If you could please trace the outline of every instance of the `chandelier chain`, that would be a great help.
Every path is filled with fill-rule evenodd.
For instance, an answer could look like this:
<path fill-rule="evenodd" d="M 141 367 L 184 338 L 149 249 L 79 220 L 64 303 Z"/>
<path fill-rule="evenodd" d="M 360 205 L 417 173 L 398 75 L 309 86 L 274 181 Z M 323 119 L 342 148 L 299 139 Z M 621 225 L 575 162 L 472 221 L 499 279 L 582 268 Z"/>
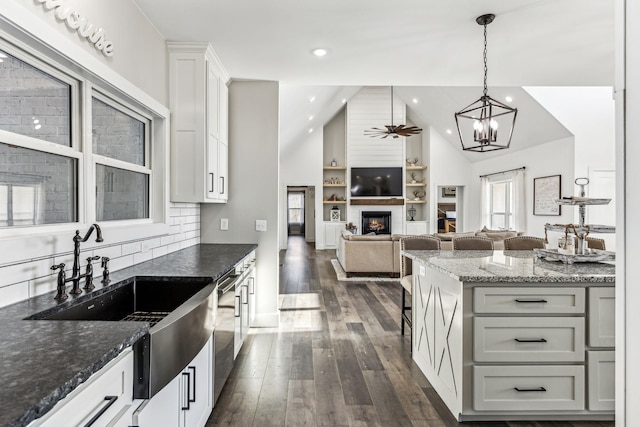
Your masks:
<path fill-rule="evenodd" d="M 487 74 L 488 70 L 487 61 L 487 24 L 485 21 L 484 28 L 484 49 L 483 53 L 484 63 L 484 88 L 483 92 L 485 97 L 486 97 L 488 92 L 487 83 Z"/>

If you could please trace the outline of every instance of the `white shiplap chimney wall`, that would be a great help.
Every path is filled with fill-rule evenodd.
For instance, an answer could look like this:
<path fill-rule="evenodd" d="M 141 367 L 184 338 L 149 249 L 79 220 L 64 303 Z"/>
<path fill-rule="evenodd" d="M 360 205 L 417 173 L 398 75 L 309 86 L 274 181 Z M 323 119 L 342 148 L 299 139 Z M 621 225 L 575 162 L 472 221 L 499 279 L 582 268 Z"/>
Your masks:
<path fill-rule="evenodd" d="M 385 129 L 385 125 L 391 125 L 391 87 L 366 87 L 349 100 L 347 107 L 346 126 L 347 144 L 347 165 L 349 170 L 353 167 L 403 167 L 405 163 L 405 138 L 373 138 L 364 134 L 365 130 L 374 128 Z M 392 215 L 392 233 L 403 233 L 404 228 L 405 206 L 399 206 L 359 205 L 353 206 L 349 204 L 347 208 L 347 221 L 354 222 L 360 229 L 361 211 L 390 211 Z M 399 98 L 394 96 L 393 105 L 393 125 L 406 124 L 406 105 Z"/>

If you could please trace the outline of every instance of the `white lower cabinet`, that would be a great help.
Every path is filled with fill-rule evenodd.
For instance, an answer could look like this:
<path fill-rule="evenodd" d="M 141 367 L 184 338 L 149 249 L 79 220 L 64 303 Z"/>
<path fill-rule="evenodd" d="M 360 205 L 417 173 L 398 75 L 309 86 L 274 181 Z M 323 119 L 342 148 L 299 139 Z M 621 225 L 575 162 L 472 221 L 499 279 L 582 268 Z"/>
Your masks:
<path fill-rule="evenodd" d="M 213 340 L 209 339 L 207 343 L 187 367 L 166 386 L 150 399 L 142 402 L 133 415 L 131 426 L 142 427 L 200 427 L 204 426 L 212 410 L 213 372 L 212 374 Z"/>
<path fill-rule="evenodd" d="M 324 236 L 324 249 L 336 249 L 338 242 L 338 238 L 342 229 L 346 226 L 344 222 L 323 222 Z"/>
<path fill-rule="evenodd" d="M 589 381 L 588 388 L 588 409 L 595 411 L 615 411 L 615 351 L 589 351 L 587 356 Z"/>
<path fill-rule="evenodd" d="M 88 380 L 79 386 L 43 417 L 36 420 L 29 425 L 30 427 L 41 426 L 49 427 L 70 426 L 86 426 L 90 425 L 95 427 L 111 425 L 132 402 L 133 390 L 133 351 L 129 347 L 99 371 L 91 376 Z"/>
<path fill-rule="evenodd" d="M 584 389 L 585 379 L 583 366 L 473 366 L 474 380 L 474 393 L 473 397 L 474 409 L 502 411 L 506 409 L 510 411 L 523 411 L 584 410 Z"/>

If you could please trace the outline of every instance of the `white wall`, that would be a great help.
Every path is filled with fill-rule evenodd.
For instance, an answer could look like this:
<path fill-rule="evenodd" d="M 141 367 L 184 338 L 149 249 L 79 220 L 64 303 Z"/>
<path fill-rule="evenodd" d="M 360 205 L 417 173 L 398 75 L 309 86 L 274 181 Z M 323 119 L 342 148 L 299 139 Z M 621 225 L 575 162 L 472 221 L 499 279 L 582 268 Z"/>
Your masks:
<path fill-rule="evenodd" d="M 437 212 L 438 186 L 452 186 L 463 187 L 462 196 L 456 196 L 456 202 L 464 207 L 457 213 L 457 217 L 462 227 L 457 228 L 456 232 L 475 231 L 476 221 L 470 222 L 477 214 L 477 210 L 473 209 L 474 204 L 469 201 L 470 193 L 469 188 L 473 181 L 474 175 L 471 170 L 471 164 L 464 156 L 460 146 L 454 146 L 431 127 L 424 130 L 429 133 L 429 163 L 430 167 L 428 183 L 428 193 L 430 210 L 429 221 L 429 233 L 437 232 Z"/>
<path fill-rule="evenodd" d="M 640 178 L 640 169 L 637 164 L 637 160 L 640 156 L 640 119 L 640 28 L 640 2 L 633 0 L 616 0 L 616 124 L 617 198 L 622 202 L 618 204 L 617 220 L 616 301 L 616 424 L 623 426 L 633 426 L 640 425 L 640 384 L 638 380 L 640 376 L 640 342 L 637 331 L 640 320 L 640 312 L 637 308 L 640 301 L 640 287 L 637 282 L 640 275 L 640 246 L 635 244 L 640 237 L 640 223 L 637 218 L 640 207 L 640 193 L 637 189 Z"/>
<path fill-rule="evenodd" d="M 297 143 L 289 144 L 288 149 L 280 153 L 280 225 L 280 249 L 287 249 L 287 217 L 286 213 L 287 205 L 287 186 L 316 186 L 314 203 L 316 228 L 315 236 L 320 239 L 324 234 L 322 230 L 322 214 L 323 210 L 322 199 L 322 169 L 323 129 L 319 128 Z"/>
<path fill-rule="evenodd" d="M 5 4 L 9 2 L 24 8 L 32 20 L 55 32 L 83 50 L 89 58 L 106 65 L 164 105 L 168 106 L 168 91 L 167 80 L 168 70 L 165 40 L 150 23 L 134 3 L 130 0 L 91 1 L 83 0 L 63 0 L 65 6 L 87 18 L 96 27 L 102 27 L 106 35 L 106 39 L 113 42 L 114 50 L 112 57 L 107 57 L 96 50 L 90 42 L 82 38 L 75 32 L 70 31 L 64 22 L 57 19 L 52 10 L 48 10 L 37 0 L 3 0 L 3 7 L 14 6 Z"/>
<path fill-rule="evenodd" d="M 278 114 L 279 110 L 279 87 L 277 82 L 255 81 L 239 81 L 230 83 L 229 90 L 229 199 L 225 205 L 202 205 L 201 210 L 201 243 L 257 243 L 257 307 L 256 326 L 276 327 L 279 320 L 278 308 L 279 238 L 279 146 Z M 267 232 L 255 231 L 255 223 L 258 219 L 267 221 Z M 229 218 L 228 231 L 220 231 L 220 218 Z"/>
<path fill-rule="evenodd" d="M 573 185 L 574 169 L 573 165 L 574 145 L 573 138 L 567 138 L 562 140 L 536 146 L 532 148 L 509 152 L 507 149 L 504 155 L 472 164 L 472 184 L 470 188 L 470 206 L 480 206 L 479 181 L 479 176 L 525 166 L 525 194 L 526 230 L 517 231 L 525 231 L 527 235 L 544 237 L 544 223 L 572 223 L 574 216 L 574 208 L 566 206 L 561 207 L 561 216 L 545 216 L 533 215 L 533 178 L 555 175 L 561 175 L 561 196 L 573 196 Z M 479 224 L 480 216 L 477 212 L 471 219 L 472 229 L 479 229 L 486 224 Z"/>

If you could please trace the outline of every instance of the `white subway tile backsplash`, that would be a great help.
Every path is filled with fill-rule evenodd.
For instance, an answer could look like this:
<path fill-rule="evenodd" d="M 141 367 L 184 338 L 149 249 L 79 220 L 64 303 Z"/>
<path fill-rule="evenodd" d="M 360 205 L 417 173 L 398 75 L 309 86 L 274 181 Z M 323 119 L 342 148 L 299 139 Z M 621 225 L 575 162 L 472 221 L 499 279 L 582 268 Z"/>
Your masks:
<path fill-rule="evenodd" d="M 146 261 L 151 260 L 153 257 L 152 251 L 145 251 L 147 252 L 142 252 L 133 254 L 133 263 L 136 264 Z"/>
<path fill-rule="evenodd" d="M 28 288 L 29 297 L 33 297 L 44 294 L 48 292 L 55 291 L 57 287 L 57 274 L 52 274 L 52 275 L 29 281 Z"/>
<path fill-rule="evenodd" d="M 169 217 L 170 230 L 168 235 L 145 240 L 112 245 L 106 247 L 82 251 L 80 257 L 82 273 L 86 268 L 86 258 L 93 255 L 104 256 L 111 258 L 109 267 L 112 272 L 159 256 L 195 245 L 200 243 L 200 205 L 191 203 L 170 203 L 169 210 Z M 0 262 L 11 262 L 12 264 L 0 268 L 0 307 L 55 290 L 57 283 L 57 274 L 52 272 L 49 267 L 54 264 L 65 263 L 65 271 L 70 278 L 73 261 L 73 243 L 70 239 L 63 242 L 52 242 L 59 250 L 57 255 L 51 258 L 33 261 L 29 259 L 21 260 L 3 256 Z M 99 286 L 102 272 L 99 261 L 94 261 L 94 285 Z M 34 256 L 42 251 L 32 248 Z"/>
<path fill-rule="evenodd" d="M 161 242 L 160 238 L 155 238 L 147 240 L 146 240 L 142 242 L 142 252 L 146 252 L 160 246 Z"/>
<path fill-rule="evenodd" d="M 162 246 L 155 248 L 152 251 L 153 255 L 153 259 L 154 258 L 165 255 L 168 253 L 167 248 L 166 246 Z"/>
<path fill-rule="evenodd" d="M 134 263 L 134 258 L 133 254 L 130 254 L 125 256 L 110 260 L 110 265 L 109 263 L 110 271 L 115 271 L 128 267 L 132 266 Z"/>
<path fill-rule="evenodd" d="M 28 290 L 28 282 L 22 282 L 10 286 L 0 287 L 0 301 L 3 306 L 9 305 L 26 299 L 29 297 Z"/>
<path fill-rule="evenodd" d="M 160 238 L 162 239 L 161 240 L 161 246 L 166 246 L 171 244 L 174 243 L 174 237 L 171 235 Z"/>
<path fill-rule="evenodd" d="M 51 260 L 45 259 L 46 260 L 33 261 L 29 261 L 4 267 L 0 271 L 0 286 L 5 286 L 18 283 L 45 276 L 51 274 L 50 266 L 53 264 Z M 0 298 L 0 305 L 2 300 Z"/>
<path fill-rule="evenodd" d="M 122 245 L 122 255 L 128 255 L 139 252 L 143 249 L 142 248 L 143 244 L 140 242 L 133 242 L 135 243 L 131 243 Z"/>

